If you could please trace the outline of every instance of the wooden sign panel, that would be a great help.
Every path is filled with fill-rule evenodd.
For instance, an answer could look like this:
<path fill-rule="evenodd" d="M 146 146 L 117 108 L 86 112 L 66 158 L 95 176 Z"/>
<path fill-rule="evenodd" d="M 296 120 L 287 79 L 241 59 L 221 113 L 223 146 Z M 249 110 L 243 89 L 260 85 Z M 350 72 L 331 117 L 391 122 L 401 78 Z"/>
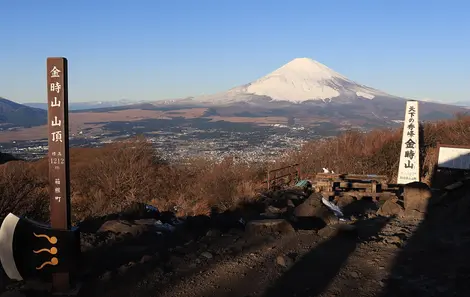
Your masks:
<path fill-rule="evenodd" d="M 438 145 L 438 163 L 437 167 L 439 168 L 455 170 L 470 170 L 470 146 L 444 145 Z"/>
<path fill-rule="evenodd" d="M 68 78 L 67 59 L 59 57 L 57 58 L 47 58 L 47 83 L 48 117 L 48 148 L 49 170 L 49 182 L 51 225 L 52 229 L 67 230 L 71 229 L 70 202 L 69 150 L 68 107 Z M 53 285 L 55 290 L 62 291 L 69 289 L 69 277 L 68 273 L 57 273 L 53 275 Z"/>

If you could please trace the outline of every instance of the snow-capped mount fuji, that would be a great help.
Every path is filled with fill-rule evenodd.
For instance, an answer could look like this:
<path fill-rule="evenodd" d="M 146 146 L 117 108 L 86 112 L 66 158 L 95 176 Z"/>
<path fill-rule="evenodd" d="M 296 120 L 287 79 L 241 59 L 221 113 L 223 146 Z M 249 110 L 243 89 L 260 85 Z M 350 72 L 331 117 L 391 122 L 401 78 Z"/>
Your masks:
<path fill-rule="evenodd" d="M 225 92 L 204 96 L 194 97 L 194 101 L 212 103 L 247 102 L 261 97 L 273 101 L 285 101 L 295 103 L 299 103 L 309 101 L 318 101 L 329 102 L 336 101 L 347 102 L 354 101 L 358 99 L 373 99 L 379 97 L 386 97 L 399 98 L 376 89 L 356 83 L 343 75 L 314 60 L 307 58 L 296 58 L 265 76 L 247 84 L 233 88 Z"/>

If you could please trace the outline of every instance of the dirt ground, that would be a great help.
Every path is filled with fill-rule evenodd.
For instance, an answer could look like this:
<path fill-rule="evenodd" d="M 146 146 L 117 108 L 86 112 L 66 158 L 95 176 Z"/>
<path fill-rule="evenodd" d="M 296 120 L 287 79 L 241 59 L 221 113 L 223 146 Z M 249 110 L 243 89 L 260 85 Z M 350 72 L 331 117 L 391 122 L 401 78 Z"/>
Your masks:
<path fill-rule="evenodd" d="M 322 228 L 308 227 L 284 212 L 276 213 L 282 206 L 265 206 L 264 210 L 257 206 L 257 211 L 241 211 L 213 218 L 192 218 L 172 232 L 161 234 L 154 231 L 138 237 L 124 237 L 108 232 L 98 236 L 94 228 L 84 226 L 83 241 L 86 270 L 79 296 L 148 296 L 189 297 L 212 296 L 254 297 L 323 296 L 363 297 L 374 296 L 386 297 L 399 296 L 427 297 L 432 296 L 470 296 L 470 190 L 467 186 L 444 199 L 431 204 L 424 219 L 409 219 L 376 215 L 376 203 L 360 201 L 362 212 L 354 215 L 352 224 L 334 223 Z M 266 222 L 275 219 L 284 220 L 282 224 L 267 228 L 248 228 L 253 219 L 262 219 Z M 26 291 L 23 286 L 23 292 L 29 296 L 48 296 L 36 292 Z"/>

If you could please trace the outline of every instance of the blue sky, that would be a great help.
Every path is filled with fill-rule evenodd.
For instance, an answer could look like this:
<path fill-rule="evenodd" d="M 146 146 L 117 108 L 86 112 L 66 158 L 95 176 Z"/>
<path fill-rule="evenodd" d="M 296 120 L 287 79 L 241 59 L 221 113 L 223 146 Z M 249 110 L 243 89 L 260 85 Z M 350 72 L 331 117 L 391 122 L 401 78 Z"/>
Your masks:
<path fill-rule="evenodd" d="M 69 97 L 72 102 L 121 99 L 154 100 L 213 93 L 255 80 L 297 57 L 310 57 L 360 83 L 397 95 L 420 99 L 427 98 L 450 102 L 470 99 L 470 1 L 443 0 L 439 1 L 325 0 L 320 1 L 232 0 L 152 0 L 86 0 L 76 1 L 0 0 L 0 96 L 19 102 L 40 102 L 46 100 L 46 56 L 63 56 L 69 58 Z"/>

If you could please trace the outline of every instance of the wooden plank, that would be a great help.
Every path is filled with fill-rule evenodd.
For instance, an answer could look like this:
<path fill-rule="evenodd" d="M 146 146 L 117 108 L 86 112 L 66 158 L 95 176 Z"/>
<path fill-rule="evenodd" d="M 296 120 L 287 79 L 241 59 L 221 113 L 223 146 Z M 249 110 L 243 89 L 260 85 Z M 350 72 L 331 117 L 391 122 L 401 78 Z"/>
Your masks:
<path fill-rule="evenodd" d="M 354 191 L 344 192 L 326 191 L 322 191 L 325 195 L 332 196 L 345 196 L 364 197 L 383 197 L 396 196 L 396 194 L 391 192 L 379 192 L 381 193 L 365 192 Z"/>
<path fill-rule="evenodd" d="M 368 189 L 368 188 L 372 189 L 372 184 L 370 183 L 351 182 L 340 182 L 339 187 L 344 188 L 364 188 Z"/>
<path fill-rule="evenodd" d="M 376 181 L 383 180 L 388 180 L 388 177 L 383 175 L 369 175 L 351 174 L 347 174 L 342 178 L 346 179 L 350 179 L 369 180 L 378 180 Z"/>

